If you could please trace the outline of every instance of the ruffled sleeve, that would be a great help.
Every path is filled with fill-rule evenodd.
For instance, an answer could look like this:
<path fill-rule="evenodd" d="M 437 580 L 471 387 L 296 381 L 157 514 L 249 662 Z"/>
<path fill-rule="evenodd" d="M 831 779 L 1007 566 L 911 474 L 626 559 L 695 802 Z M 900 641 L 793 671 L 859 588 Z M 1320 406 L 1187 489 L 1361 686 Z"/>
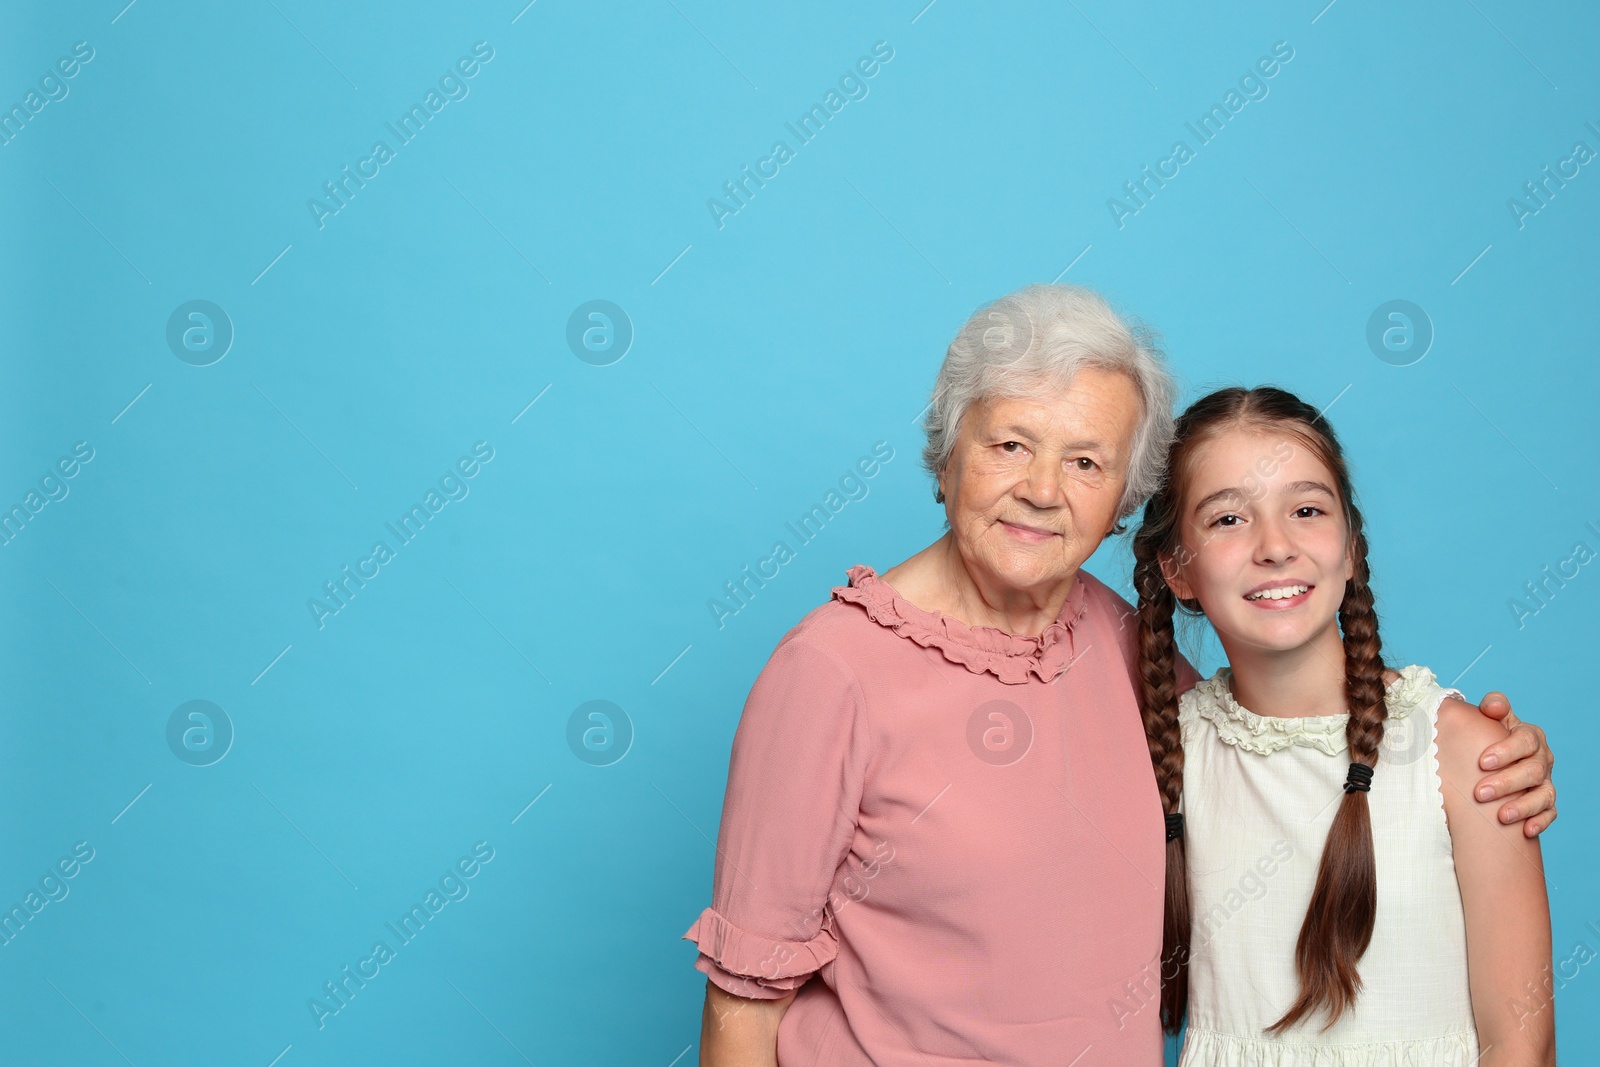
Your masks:
<path fill-rule="evenodd" d="M 734 925 L 713 908 L 707 906 L 683 938 L 695 941 L 701 950 L 694 966 L 727 992 L 751 999 L 777 999 L 796 989 L 837 955 L 837 943 L 830 928 L 821 930 L 817 936 L 807 941 L 792 941 L 755 934 Z"/>
<path fill-rule="evenodd" d="M 712 901 L 683 936 L 700 948 L 695 967 L 726 992 L 751 999 L 776 999 L 797 988 L 838 954 L 828 903 L 830 892 L 854 837 L 868 754 L 867 727 L 861 691 L 849 666 L 820 640 L 795 630 L 782 641 L 753 684 L 734 737 L 716 854 Z"/>

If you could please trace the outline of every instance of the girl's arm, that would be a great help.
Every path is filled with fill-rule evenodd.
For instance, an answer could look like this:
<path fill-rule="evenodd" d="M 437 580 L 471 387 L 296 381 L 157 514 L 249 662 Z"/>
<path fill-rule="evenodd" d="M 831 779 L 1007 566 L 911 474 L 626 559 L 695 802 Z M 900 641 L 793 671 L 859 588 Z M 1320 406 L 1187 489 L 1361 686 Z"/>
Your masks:
<path fill-rule="evenodd" d="M 1496 819 L 1495 804 L 1476 802 L 1471 795 L 1479 777 L 1478 758 L 1485 747 L 1506 737 L 1506 728 L 1459 699 L 1446 698 L 1438 713 L 1438 755 L 1443 797 L 1465 917 L 1470 993 L 1484 1067 L 1552 1067 L 1555 1063 L 1550 917 L 1538 839 L 1525 837 L 1519 824 L 1504 825 Z"/>

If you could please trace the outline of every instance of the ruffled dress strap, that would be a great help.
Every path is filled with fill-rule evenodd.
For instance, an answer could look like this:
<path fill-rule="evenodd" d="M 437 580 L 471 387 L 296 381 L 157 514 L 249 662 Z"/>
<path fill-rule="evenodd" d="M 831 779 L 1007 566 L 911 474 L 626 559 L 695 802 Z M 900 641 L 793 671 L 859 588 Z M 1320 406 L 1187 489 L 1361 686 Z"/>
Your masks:
<path fill-rule="evenodd" d="M 1179 722 L 1186 726 L 1202 721 L 1212 726 L 1221 742 L 1264 756 L 1298 744 L 1335 756 L 1347 751 L 1347 714 L 1290 718 L 1261 715 L 1245 708 L 1236 701 L 1231 690 L 1232 669 L 1224 666 L 1209 678 L 1202 681 L 1180 698 Z M 1439 686 L 1435 674 L 1425 666 L 1411 665 L 1399 668 L 1397 678 L 1386 686 L 1385 695 L 1388 722 L 1398 724 L 1420 709 L 1425 713 L 1437 706 L 1440 693 L 1461 697 L 1460 691 Z"/>

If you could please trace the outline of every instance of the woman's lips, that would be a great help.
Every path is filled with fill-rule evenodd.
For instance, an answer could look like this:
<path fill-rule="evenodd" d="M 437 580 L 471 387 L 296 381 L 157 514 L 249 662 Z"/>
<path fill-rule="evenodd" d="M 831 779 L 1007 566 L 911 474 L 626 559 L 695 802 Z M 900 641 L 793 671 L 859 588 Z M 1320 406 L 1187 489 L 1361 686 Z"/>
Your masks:
<path fill-rule="evenodd" d="M 1018 525 L 1001 520 L 1001 525 L 1013 536 L 1021 540 L 1031 543 L 1036 543 L 1044 541 L 1057 535 L 1052 531 L 1046 531 L 1031 527 Z"/>

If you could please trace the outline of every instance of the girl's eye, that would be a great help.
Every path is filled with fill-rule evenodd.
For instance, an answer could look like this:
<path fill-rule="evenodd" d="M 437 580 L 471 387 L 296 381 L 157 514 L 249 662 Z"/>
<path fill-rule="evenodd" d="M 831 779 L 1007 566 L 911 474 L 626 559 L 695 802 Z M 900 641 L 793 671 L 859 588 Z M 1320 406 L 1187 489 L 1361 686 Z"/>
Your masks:
<path fill-rule="evenodd" d="M 1238 524 L 1242 520 L 1240 516 L 1230 513 L 1219 516 L 1207 525 L 1213 526 L 1232 527 Z"/>
<path fill-rule="evenodd" d="M 1294 512 L 1295 516 L 1301 518 L 1308 518 L 1325 513 L 1322 509 L 1315 506 L 1307 505 L 1299 508 Z"/>

